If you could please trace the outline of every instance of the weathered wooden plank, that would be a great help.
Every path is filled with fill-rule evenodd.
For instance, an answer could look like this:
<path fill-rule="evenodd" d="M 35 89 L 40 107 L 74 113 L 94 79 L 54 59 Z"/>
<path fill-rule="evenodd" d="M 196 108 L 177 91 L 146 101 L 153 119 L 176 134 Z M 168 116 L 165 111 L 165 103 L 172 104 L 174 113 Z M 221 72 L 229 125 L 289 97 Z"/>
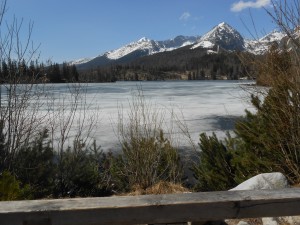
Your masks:
<path fill-rule="evenodd" d="M 300 189 L 283 189 L 281 190 L 237 191 L 225 192 L 190 193 L 182 194 L 143 196 L 92 198 L 23 201 L 5 202 L 0 202 L 0 225 L 33 225 L 37 224 L 44 225 L 90 225 L 113 224 L 166 223 L 192 221 L 198 221 L 217 220 L 235 218 L 244 218 L 259 217 L 300 215 Z"/>

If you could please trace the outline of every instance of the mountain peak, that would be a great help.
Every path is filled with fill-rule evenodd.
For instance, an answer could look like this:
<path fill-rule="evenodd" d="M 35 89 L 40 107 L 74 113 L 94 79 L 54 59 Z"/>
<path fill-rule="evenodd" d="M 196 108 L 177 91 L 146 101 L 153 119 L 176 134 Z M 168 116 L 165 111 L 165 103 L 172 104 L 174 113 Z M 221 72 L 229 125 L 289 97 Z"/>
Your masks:
<path fill-rule="evenodd" d="M 142 37 L 142 38 L 137 41 L 139 42 L 150 42 L 151 40 L 145 37 Z"/>
<path fill-rule="evenodd" d="M 244 40 L 240 33 L 233 28 L 228 24 L 226 22 L 222 22 L 211 30 L 201 37 L 197 44 L 192 47 L 193 48 L 202 47 L 207 48 L 211 48 L 216 45 L 221 47 L 227 50 L 243 50 L 244 48 Z"/>
<path fill-rule="evenodd" d="M 221 23 L 214 27 L 212 30 L 226 30 L 228 32 L 237 32 L 232 26 L 225 22 L 221 22 Z"/>
<path fill-rule="evenodd" d="M 217 25 L 217 27 L 228 26 L 230 26 L 225 22 L 221 22 L 221 23 Z"/>
<path fill-rule="evenodd" d="M 224 29 L 230 32 L 237 32 L 236 29 L 235 30 L 232 26 L 225 22 L 223 22 L 219 24 L 214 28 L 216 29 L 223 30 Z"/>

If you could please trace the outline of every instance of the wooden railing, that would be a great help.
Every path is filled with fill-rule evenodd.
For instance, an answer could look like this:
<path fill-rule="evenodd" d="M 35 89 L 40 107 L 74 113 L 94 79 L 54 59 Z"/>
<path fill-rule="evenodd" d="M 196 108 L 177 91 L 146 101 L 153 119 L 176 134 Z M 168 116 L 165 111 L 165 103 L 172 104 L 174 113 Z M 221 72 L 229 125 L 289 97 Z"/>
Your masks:
<path fill-rule="evenodd" d="M 192 221 L 211 221 L 236 218 L 270 217 L 300 215 L 300 189 L 289 188 L 291 189 L 271 190 L 241 191 L 211 192 L 201 193 L 191 193 L 164 195 L 157 195 L 122 197 L 86 198 L 47 200 L 20 201 L 0 202 L 0 225 L 90 225 L 113 224 L 139 224 L 170 223 Z"/>

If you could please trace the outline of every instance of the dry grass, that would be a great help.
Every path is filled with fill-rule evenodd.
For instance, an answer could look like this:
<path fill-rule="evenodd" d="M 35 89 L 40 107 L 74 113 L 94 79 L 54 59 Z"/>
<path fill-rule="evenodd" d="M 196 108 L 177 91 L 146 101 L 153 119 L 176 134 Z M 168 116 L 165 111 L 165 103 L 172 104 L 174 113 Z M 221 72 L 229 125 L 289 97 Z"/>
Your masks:
<path fill-rule="evenodd" d="M 124 195 L 128 196 L 145 195 L 149 195 L 168 194 L 183 193 L 190 192 L 190 190 L 184 187 L 180 184 L 177 184 L 170 182 L 161 181 L 156 184 L 148 188 L 144 189 L 140 188 L 142 187 L 136 186 L 134 187 L 132 192 L 124 194 Z"/>

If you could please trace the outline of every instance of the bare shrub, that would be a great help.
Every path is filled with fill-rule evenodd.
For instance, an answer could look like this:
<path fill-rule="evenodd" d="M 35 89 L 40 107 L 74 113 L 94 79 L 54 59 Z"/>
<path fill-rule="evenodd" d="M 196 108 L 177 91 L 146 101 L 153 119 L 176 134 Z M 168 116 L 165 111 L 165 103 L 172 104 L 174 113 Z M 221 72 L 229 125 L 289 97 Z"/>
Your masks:
<path fill-rule="evenodd" d="M 15 156 L 22 147 L 29 144 L 43 129 L 43 125 L 44 115 L 37 115 L 41 106 L 40 99 L 43 93 L 43 85 L 37 85 L 38 78 L 38 74 L 30 73 L 25 73 L 24 67 L 37 57 L 38 48 L 31 43 L 31 39 L 33 24 L 29 22 L 27 34 L 23 29 L 23 21 L 19 22 L 15 17 L 11 24 L 4 25 L 3 21 L 7 10 L 6 0 L 3 0 L 0 6 L 0 61 L 2 69 L 0 91 L 0 121 L 1 145 L 0 154 L 1 156 L 0 169 L 6 169 L 10 170 Z"/>
<path fill-rule="evenodd" d="M 182 167 L 179 155 L 177 151 L 172 145 L 169 139 L 165 137 L 163 124 L 165 123 L 165 112 L 162 110 L 157 108 L 150 102 L 146 102 L 141 90 L 138 90 L 137 94 L 133 95 L 132 100 L 129 104 L 129 113 L 125 115 L 121 107 L 119 110 L 119 121 L 118 125 L 119 129 L 119 136 L 122 147 L 122 151 L 120 167 L 118 172 L 119 176 L 123 176 L 128 184 L 127 188 L 131 190 L 135 187 L 139 186 L 140 188 L 145 189 L 155 184 L 160 181 L 180 182 L 182 178 Z"/>
<path fill-rule="evenodd" d="M 32 189 L 35 193 L 34 197 L 53 196 L 53 189 L 59 190 L 57 196 L 67 196 L 71 191 L 73 195 L 97 195 L 100 188 L 95 188 L 100 182 L 98 169 L 102 155 L 94 150 L 100 150 L 93 141 L 92 134 L 95 129 L 96 122 L 98 115 L 98 109 L 90 110 L 91 105 L 87 101 L 87 86 L 75 83 L 69 85 L 69 92 L 61 95 L 52 95 L 52 85 L 44 83 L 48 80 L 41 64 L 37 70 L 39 56 L 38 52 L 39 46 L 35 47 L 31 40 L 33 29 L 33 22 L 29 23 L 28 30 L 24 30 L 23 20 L 18 21 L 15 17 L 10 24 L 4 20 L 7 10 L 7 0 L 0 0 L 0 121 L 0 174 L 7 170 L 20 181 L 21 185 L 30 184 Z M 65 168 L 78 172 L 77 177 L 73 174 L 68 177 L 69 172 Z M 81 181 L 77 181 L 81 175 L 83 186 L 78 188 Z M 77 187 L 71 190 L 75 178 Z M 81 164 L 76 162 L 82 160 Z"/>

